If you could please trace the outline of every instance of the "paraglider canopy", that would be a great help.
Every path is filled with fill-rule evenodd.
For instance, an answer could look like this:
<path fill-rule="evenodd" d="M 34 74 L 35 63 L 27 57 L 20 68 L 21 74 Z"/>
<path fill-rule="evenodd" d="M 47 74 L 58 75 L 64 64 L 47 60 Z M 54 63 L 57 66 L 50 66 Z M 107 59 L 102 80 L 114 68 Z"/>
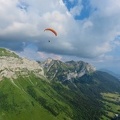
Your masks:
<path fill-rule="evenodd" d="M 47 28 L 43 31 L 52 31 L 50 32 L 54 33 L 55 36 L 57 36 L 57 32 L 53 29 L 51 28 Z"/>

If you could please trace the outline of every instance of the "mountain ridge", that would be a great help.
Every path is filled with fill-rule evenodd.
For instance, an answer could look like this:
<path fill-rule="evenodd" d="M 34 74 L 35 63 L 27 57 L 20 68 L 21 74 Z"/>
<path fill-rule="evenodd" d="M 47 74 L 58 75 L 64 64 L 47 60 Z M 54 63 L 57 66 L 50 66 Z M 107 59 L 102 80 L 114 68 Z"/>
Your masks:
<path fill-rule="evenodd" d="M 57 74 L 57 73 L 61 73 L 60 77 L 59 75 L 57 75 L 61 78 L 62 76 L 63 81 L 68 80 L 72 80 L 70 79 L 75 78 L 83 76 L 85 74 L 89 74 L 95 71 L 96 70 L 95 67 L 94 67 L 88 63 L 86 63 L 82 61 L 76 61 L 78 62 L 73 61 L 69 61 L 63 62 L 59 60 L 48 59 L 42 63 L 42 65 L 45 71 L 46 77 L 47 75 L 49 79 L 55 79 L 55 78 Z M 51 78 L 49 75 L 49 73 L 53 75 L 51 76 L 55 76 Z"/>
<path fill-rule="evenodd" d="M 87 73 L 88 74 L 95 71 L 95 67 L 94 67 L 91 65 L 82 61 L 76 61 L 78 62 L 72 61 L 63 62 L 59 60 L 48 59 L 45 61 L 41 63 L 42 62 L 38 62 L 31 60 L 29 60 L 25 58 L 22 58 L 17 55 L 13 52 L 9 50 L 2 48 L 0 48 L 0 72 L 1 70 L 0 77 L 1 75 L 0 79 L 2 79 L 2 77 L 15 78 L 18 76 L 14 75 L 19 73 L 24 75 L 26 74 L 27 76 L 27 72 L 24 71 L 31 71 L 35 73 L 39 76 L 40 75 L 49 78 L 49 79 L 54 79 L 59 71 L 58 69 L 60 69 L 65 73 L 61 75 L 64 76 L 66 76 L 65 80 L 71 80 L 73 78 L 80 77 Z M 47 74 L 48 72 L 53 75 L 52 76 L 51 78 L 50 78 L 49 74 Z M 52 72 L 52 70 L 54 67 L 55 69 Z"/>
<path fill-rule="evenodd" d="M 113 76 L 105 72 L 98 71 L 91 65 L 82 61 L 70 61 L 64 62 L 57 60 L 49 59 L 43 62 L 38 62 L 19 57 L 13 56 L 13 53 L 6 51 L 0 55 L 0 78 L 1 76 L 0 85 L 0 119 L 5 120 L 25 120 L 27 119 L 32 120 L 36 120 L 40 119 L 44 120 L 48 119 L 53 120 L 103 120 L 102 118 L 107 116 L 104 105 L 103 100 L 101 93 L 107 92 L 116 93 L 120 93 L 120 81 Z M 0 48 L 0 53 L 4 50 Z M 8 77 L 8 73 L 12 73 L 9 75 Z"/>

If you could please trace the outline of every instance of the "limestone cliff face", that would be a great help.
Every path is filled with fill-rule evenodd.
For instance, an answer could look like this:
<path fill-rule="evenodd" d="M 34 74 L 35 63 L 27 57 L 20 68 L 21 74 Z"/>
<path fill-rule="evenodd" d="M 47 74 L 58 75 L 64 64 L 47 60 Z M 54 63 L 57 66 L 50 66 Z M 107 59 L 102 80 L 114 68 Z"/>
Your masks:
<path fill-rule="evenodd" d="M 14 57 L 13 54 L 13 52 L 7 51 L 9 50 L 1 49 L 0 50 L 0 79 L 1 81 L 3 77 L 10 78 L 15 78 L 19 75 L 24 75 L 26 76 L 31 72 L 38 76 L 44 76 L 44 72 L 42 67 L 35 61 L 32 61 L 25 58 L 21 58 L 14 53 Z"/>

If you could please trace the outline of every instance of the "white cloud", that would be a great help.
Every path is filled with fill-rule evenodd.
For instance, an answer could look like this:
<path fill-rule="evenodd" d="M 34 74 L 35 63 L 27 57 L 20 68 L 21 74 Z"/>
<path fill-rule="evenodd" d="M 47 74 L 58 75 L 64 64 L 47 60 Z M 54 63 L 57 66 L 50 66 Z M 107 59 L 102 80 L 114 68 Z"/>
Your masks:
<path fill-rule="evenodd" d="M 72 0 L 68 0 L 72 3 L 70 4 L 74 4 L 76 2 L 78 4 L 74 5 L 75 6 L 70 8 L 70 13 L 75 17 L 80 15 L 82 8 L 83 10 L 82 0 L 78 0 L 76 1 Z"/>
<path fill-rule="evenodd" d="M 120 13 L 119 15 L 120 7 L 120 0 L 100 0 L 102 1 L 94 0 L 90 0 L 91 7 L 96 9 L 87 19 L 81 20 L 75 20 L 73 16 L 79 15 L 82 8 L 81 0 L 78 1 L 78 5 L 72 8 L 69 12 L 64 4 L 61 0 L 20 0 L 20 1 L 16 0 L 7 0 L 5 1 L 1 0 L 0 3 L 0 45 L 4 47 L 5 46 L 12 49 L 17 50 L 21 50 L 21 46 L 23 42 L 27 44 L 29 43 L 33 43 L 37 46 L 39 51 L 53 54 L 66 55 L 70 55 L 74 56 L 90 58 L 97 57 L 109 52 L 113 49 L 113 45 L 110 43 L 114 43 L 115 38 L 120 32 Z M 47 32 L 43 32 L 46 27 L 52 27 L 58 32 L 58 36 L 51 35 Z M 21 9 L 17 6 L 22 2 L 27 3 L 27 10 Z M 48 40 L 52 41 L 49 44 Z M 8 43 L 12 43 L 12 45 Z M 24 48 L 24 44 L 22 47 Z"/>
<path fill-rule="evenodd" d="M 51 53 L 53 54 L 49 54 L 44 52 L 38 52 L 40 59 L 41 60 L 46 60 L 48 58 L 54 58 L 56 60 L 61 60 L 62 58 L 62 56 L 58 55 Z"/>
<path fill-rule="evenodd" d="M 79 16 L 83 7 L 82 5 L 77 5 L 79 6 L 76 6 L 70 9 L 70 13 L 74 16 Z"/>

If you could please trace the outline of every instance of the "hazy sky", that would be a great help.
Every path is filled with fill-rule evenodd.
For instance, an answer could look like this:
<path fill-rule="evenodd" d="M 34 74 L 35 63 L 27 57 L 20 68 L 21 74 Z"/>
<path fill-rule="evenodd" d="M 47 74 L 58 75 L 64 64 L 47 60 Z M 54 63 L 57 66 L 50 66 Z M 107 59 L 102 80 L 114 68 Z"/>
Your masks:
<path fill-rule="evenodd" d="M 120 0 L 0 0 L 0 47 L 5 47 L 17 52 L 22 56 L 32 59 L 43 60 L 49 57 L 56 59 L 63 60 L 83 60 L 88 62 L 92 64 L 98 68 L 104 68 L 115 71 L 118 74 L 120 70 Z M 55 36 L 52 32 L 44 31 L 44 29 L 49 27 L 55 29 L 59 36 Z M 50 40 L 52 42 L 47 42 Z"/>

